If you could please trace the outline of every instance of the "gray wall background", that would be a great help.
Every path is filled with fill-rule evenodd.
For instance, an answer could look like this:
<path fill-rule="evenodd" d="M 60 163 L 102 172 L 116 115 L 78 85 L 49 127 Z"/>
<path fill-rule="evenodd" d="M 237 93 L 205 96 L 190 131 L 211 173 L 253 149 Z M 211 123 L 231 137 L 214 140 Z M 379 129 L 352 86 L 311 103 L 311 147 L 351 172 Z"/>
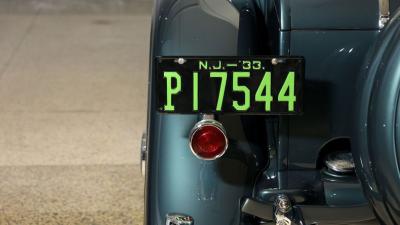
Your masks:
<path fill-rule="evenodd" d="M 145 126 L 147 91 L 148 51 L 152 0 L 0 0 L 0 224 L 141 224 L 142 216 L 143 182 L 138 168 L 140 137 Z"/>

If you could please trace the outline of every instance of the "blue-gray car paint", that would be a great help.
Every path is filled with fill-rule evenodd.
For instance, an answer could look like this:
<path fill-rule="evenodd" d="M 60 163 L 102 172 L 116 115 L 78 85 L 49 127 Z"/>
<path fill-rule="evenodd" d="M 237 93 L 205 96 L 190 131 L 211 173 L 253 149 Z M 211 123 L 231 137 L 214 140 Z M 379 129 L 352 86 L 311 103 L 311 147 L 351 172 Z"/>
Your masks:
<path fill-rule="evenodd" d="M 229 131 L 228 136 L 230 140 L 229 153 L 219 160 L 208 162 L 197 159 L 191 152 L 188 145 L 188 136 L 191 129 L 198 120 L 198 116 L 188 115 L 163 115 L 154 111 L 154 94 L 150 85 L 149 143 L 148 167 L 147 171 L 146 224 L 152 225 L 165 223 L 165 214 L 173 212 L 184 213 L 192 216 L 197 224 L 240 224 L 240 198 L 252 195 L 254 178 L 265 165 L 268 160 L 260 147 L 247 140 L 240 117 L 234 116 L 226 116 L 219 119 Z M 151 56 L 177 56 L 194 55 L 203 56 L 224 55 L 231 56 L 238 55 L 238 29 L 235 25 L 211 15 L 204 11 L 199 4 L 199 1 L 179 0 L 177 1 L 156 1 L 152 38 L 153 42 Z M 150 76 L 150 83 L 154 83 L 154 76 Z M 150 73 L 154 74 L 153 66 Z M 250 9 L 250 3 L 245 2 Z"/>
<path fill-rule="evenodd" d="M 276 30 L 278 37 L 274 44 L 279 47 L 263 54 L 301 55 L 306 57 L 306 84 L 309 95 L 305 103 L 306 115 L 296 118 L 271 118 L 224 116 L 219 118 L 226 128 L 231 142 L 228 153 L 222 159 L 212 162 L 204 162 L 193 156 L 188 146 L 188 135 L 190 130 L 199 119 L 196 115 L 165 115 L 157 113 L 154 106 L 154 66 L 150 63 L 148 132 L 149 148 L 146 181 L 146 225 L 164 224 L 166 213 L 177 212 L 192 215 L 196 224 L 218 225 L 223 224 L 240 225 L 240 202 L 243 197 L 254 196 L 253 187 L 260 172 L 268 165 L 267 152 L 276 147 L 280 155 L 276 169 L 311 169 L 315 167 L 320 147 L 332 138 L 350 135 L 349 126 L 350 120 L 348 108 L 351 104 L 351 98 L 354 93 L 352 86 L 363 60 L 363 55 L 378 35 L 377 19 L 378 9 L 375 0 L 370 0 L 334 8 L 333 12 L 316 1 L 293 0 L 291 1 L 275 1 L 272 8 L 277 14 L 280 28 Z M 256 14 L 252 0 L 234 0 L 232 6 L 237 9 L 244 24 L 239 28 L 228 21 L 209 14 L 202 9 L 197 0 L 157 0 L 155 4 L 151 40 L 151 61 L 156 56 L 174 56 L 197 55 L 202 56 L 225 55 L 246 55 L 258 53 L 258 48 L 251 43 L 257 38 L 257 32 L 251 29 L 244 35 L 239 31 L 249 27 L 256 28 Z M 347 7 L 357 10 L 360 6 L 365 7 L 361 14 L 352 15 Z M 335 198 L 327 198 L 333 204 L 343 202 L 343 194 Z M 268 137 L 274 132 L 269 132 L 277 129 L 276 123 L 280 125 L 277 137 Z M 363 201 L 363 196 L 354 196 L 354 201 Z M 327 0 L 327 5 L 334 5 L 337 0 Z M 311 23 L 310 15 L 321 18 Z M 301 13 L 302 8 L 307 9 L 307 16 Z M 271 139 L 279 139 L 278 143 L 271 143 Z M 268 14 L 271 8 L 266 8 L 264 13 Z M 323 99 L 327 105 L 319 105 Z M 332 195 L 328 189 L 327 196 Z M 265 7 L 271 7 L 269 2 Z"/>
<path fill-rule="evenodd" d="M 358 175 L 364 185 L 366 193 L 370 200 L 370 202 L 379 216 L 383 224 L 400 224 L 400 212 L 398 206 L 400 198 L 398 187 L 400 187 L 399 172 L 399 156 L 398 143 L 400 139 L 399 134 L 399 114 L 400 60 L 400 11 L 398 11 L 386 29 L 380 36 L 368 55 L 361 71 L 356 91 L 357 94 L 354 99 L 355 105 L 353 138 L 354 136 L 354 154 L 356 162 Z"/>

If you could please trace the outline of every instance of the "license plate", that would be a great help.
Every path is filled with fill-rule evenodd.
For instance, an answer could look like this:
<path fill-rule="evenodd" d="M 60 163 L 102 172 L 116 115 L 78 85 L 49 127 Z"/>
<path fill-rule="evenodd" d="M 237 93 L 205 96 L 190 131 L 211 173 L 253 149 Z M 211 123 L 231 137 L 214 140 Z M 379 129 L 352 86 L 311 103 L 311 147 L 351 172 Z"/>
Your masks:
<path fill-rule="evenodd" d="M 255 57 L 156 57 L 156 70 L 157 82 L 156 87 L 158 111 L 165 113 L 193 114 L 198 113 L 214 114 L 227 113 L 258 114 L 298 114 L 302 113 L 304 70 L 304 57 L 268 57 Z"/>

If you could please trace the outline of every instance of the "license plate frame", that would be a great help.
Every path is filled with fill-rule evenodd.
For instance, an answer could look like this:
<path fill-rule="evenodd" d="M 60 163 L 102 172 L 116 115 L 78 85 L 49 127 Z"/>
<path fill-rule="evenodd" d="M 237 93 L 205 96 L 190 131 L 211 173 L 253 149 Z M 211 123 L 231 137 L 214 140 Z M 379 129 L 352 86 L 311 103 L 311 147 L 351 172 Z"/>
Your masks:
<path fill-rule="evenodd" d="M 160 56 L 155 59 L 156 90 L 157 110 L 162 113 L 187 114 L 250 114 L 273 115 L 298 115 L 303 113 L 303 102 L 305 61 L 304 57 L 298 56 Z M 286 96 L 288 101 L 281 101 Z M 270 89 L 270 96 L 268 92 L 268 85 Z M 272 97 L 272 101 L 268 98 L 266 96 Z M 286 85 L 286 90 L 281 88 Z M 296 98 L 293 103 L 293 96 Z M 225 89 L 221 94 L 221 89 Z M 267 106 L 269 104 L 269 111 Z"/>

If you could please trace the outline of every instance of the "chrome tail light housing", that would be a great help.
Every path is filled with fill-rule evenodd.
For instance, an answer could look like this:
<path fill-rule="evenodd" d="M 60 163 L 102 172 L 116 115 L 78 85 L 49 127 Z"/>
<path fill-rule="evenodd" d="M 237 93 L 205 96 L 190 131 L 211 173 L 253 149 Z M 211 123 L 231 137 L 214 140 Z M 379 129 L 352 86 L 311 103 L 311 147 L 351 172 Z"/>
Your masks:
<path fill-rule="evenodd" d="M 214 160 L 219 158 L 224 155 L 228 147 L 228 140 L 225 129 L 221 123 L 213 119 L 204 119 L 196 123 L 190 133 L 189 144 L 191 150 L 194 155 L 198 158 L 204 160 Z"/>

